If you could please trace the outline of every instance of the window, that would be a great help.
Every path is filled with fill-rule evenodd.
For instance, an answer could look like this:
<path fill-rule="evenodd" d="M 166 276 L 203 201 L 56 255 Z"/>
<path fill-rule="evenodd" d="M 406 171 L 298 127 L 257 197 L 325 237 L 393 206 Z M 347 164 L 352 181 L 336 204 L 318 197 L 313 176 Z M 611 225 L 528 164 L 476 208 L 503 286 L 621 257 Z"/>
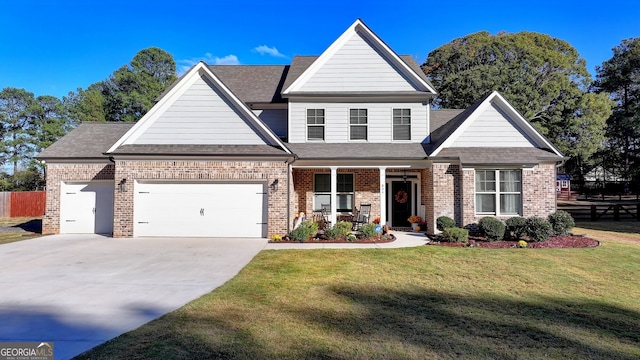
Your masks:
<path fill-rule="evenodd" d="M 325 125 L 325 116 L 324 109 L 307 109 L 307 140 L 324 140 L 325 130 L 324 123 Z"/>
<path fill-rule="evenodd" d="M 476 214 L 499 215 L 519 215 L 521 210 L 521 170 L 476 170 L 475 178 L 476 204 Z"/>
<path fill-rule="evenodd" d="M 367 109 L 350 109 L 350 140 L 367 140 Z"/>
<path fill-rule="evenodd" d="M 354 189 L 353 174 L 337 174 L 337 211 L 342 212 L 351 212 L 353 208 Z M 313 208 L 315 212 L 321 210 L 323 204 L 331 205 L 331 174 L 315 174 L 314 179 L 314 201 Z"/>
<path fill-rule="evenodd" d="M 393 140 L 411 140 L 411 109 L 393 109 Z"/>

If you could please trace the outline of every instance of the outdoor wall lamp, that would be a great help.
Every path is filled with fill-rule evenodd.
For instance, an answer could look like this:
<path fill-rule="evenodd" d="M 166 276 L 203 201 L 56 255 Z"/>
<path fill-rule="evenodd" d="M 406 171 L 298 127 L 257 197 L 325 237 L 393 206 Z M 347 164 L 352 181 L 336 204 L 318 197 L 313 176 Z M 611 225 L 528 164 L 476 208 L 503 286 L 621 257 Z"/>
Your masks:
<path fill-rule="evenodd" d="M 121 193 L 126 191 L 126 178 L 122 178 L 118 184 L 118 189 Z"/>
<path fill-rule="evenodd" d="M 279 181 L 280 180 L 276 179 L 269 185 L 269 187 L 272 192 L 276 192 L 278 189 L 278 185 Z"/>

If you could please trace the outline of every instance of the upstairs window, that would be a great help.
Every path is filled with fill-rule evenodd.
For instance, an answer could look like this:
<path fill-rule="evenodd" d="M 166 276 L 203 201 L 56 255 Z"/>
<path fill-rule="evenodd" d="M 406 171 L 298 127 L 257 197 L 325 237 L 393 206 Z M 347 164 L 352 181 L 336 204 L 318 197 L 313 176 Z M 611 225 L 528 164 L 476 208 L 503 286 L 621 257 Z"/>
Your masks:
<path fill-rule="evenodd" d="M 367 140 L 368 126 L 368 122 L 367 109 L 350 109 L 350 140 Z"/>
<path fill-rule="evenodd" d="M 521 212 L 521 170 L 477 170 L 475 179 L 476 193 L 476 213 L 484 215 L 519 215 Z"/>
<path fill-rule="evenodd" d="M 324 109 L 307 109 L 307 140 L 325 140 L 325 113 Z"/>
<path fill-rule="evenodd" d="M 393 109 L 393 140 L 411 140 L 411 109 Z"/>

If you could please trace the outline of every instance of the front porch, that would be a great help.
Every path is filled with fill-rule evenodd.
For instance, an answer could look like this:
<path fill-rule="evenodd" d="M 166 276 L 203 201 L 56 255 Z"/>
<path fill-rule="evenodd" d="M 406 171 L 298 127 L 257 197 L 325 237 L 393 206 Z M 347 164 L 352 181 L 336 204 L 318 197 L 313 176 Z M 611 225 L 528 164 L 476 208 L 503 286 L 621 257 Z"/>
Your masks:
<path fill-rule="evenodd" d="M 404 229 L 411 228 L 407 218 L 412 215 L 417 215 L 424 219 L 426 214 L 425 206 L 428 188 L 424 181 L 429 170 L 423 164 L 422 168 L 410 165 L 400 166 L 292 166 L 292 173 L 291 210 L 293 219 L 302 211 L 310 219 L 314 213 L 322 212 L 324 204 L 326 217 L 332 226 L 338 221 L 350 219 L 359 212 L 364 204 L 371 204 L 371 210 L 368 223 L 378 218 L 381 225 Z"/>

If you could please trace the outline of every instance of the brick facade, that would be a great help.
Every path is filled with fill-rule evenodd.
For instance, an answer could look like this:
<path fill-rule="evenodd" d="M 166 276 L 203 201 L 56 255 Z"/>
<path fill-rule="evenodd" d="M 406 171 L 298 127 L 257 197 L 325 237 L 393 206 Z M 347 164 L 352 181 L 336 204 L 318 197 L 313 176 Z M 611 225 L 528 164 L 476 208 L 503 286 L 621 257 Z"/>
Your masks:
<path fill-rule="evenodd" d="M 359 169 L 339 168 L 336 173 L 352 173 L 354 177 L 354 206 L 358 207 L 362 204 L 371 204 L 371 220 L 380 216 L 379 178 L 380 174 L 378 169 Z M 292 222 L 298 212 L 304 212 L 309 218 L 313 211 L 314 178 L 314 174 L 319 173 L 330 174 L 330 169 L 326 168 L 294 168 L 292 179 L 293 184 L 292 205 Z"/>
<path fill-rule="evenodd" d="M 440 216 L 447 216 L 453 218 L 459 226 L 467 226 L 477 223 L 484 215 L 475 215 L 475 169 L 461 169 L 460 165 L 454 164 L 433 164 L 431 172 L 427 171 L 423 183 L 423 196 L 427 209 L 427 221 L 429 226 L 434 225 L 431 229 L 435 229 L 435 220 Z M 540 164 L 530 169 L 522 169 L 522 217 L 536 216 L 545 217 L 556 210 L 555 179 L 555 164 Z M 510 216 L 502 216 L 498 219 L 505 220 Z"/>
<path fill-rule="evenodd" d="M 42 222 L 42 234 L 57 234 L 60 230 L 60 192 L 62 182 L 67 181 L 114 180 L 114 164 L 99 163 L 101 164 L 46 164 L 46 207 Z"/>
<path fill-rule="evenodd" d="M 286 233 L 287 225 L 287 177 L 288 165 L 282 161 L 126 161 L 118 160 L 116 164 L 115 178 L 117 183 L 125 178 L 127 185 L 124 192 L 115 191 L 114 208 L 114 237 L 133 237 L 133 207 L 134 191 L 133 186 L 134 180 L 173 180 L 194 181 L 255 180 L 271 184 L 276 178 L 281 185 L 276 193 L 268 193 L 268 215 L 267 236 Z"/>

